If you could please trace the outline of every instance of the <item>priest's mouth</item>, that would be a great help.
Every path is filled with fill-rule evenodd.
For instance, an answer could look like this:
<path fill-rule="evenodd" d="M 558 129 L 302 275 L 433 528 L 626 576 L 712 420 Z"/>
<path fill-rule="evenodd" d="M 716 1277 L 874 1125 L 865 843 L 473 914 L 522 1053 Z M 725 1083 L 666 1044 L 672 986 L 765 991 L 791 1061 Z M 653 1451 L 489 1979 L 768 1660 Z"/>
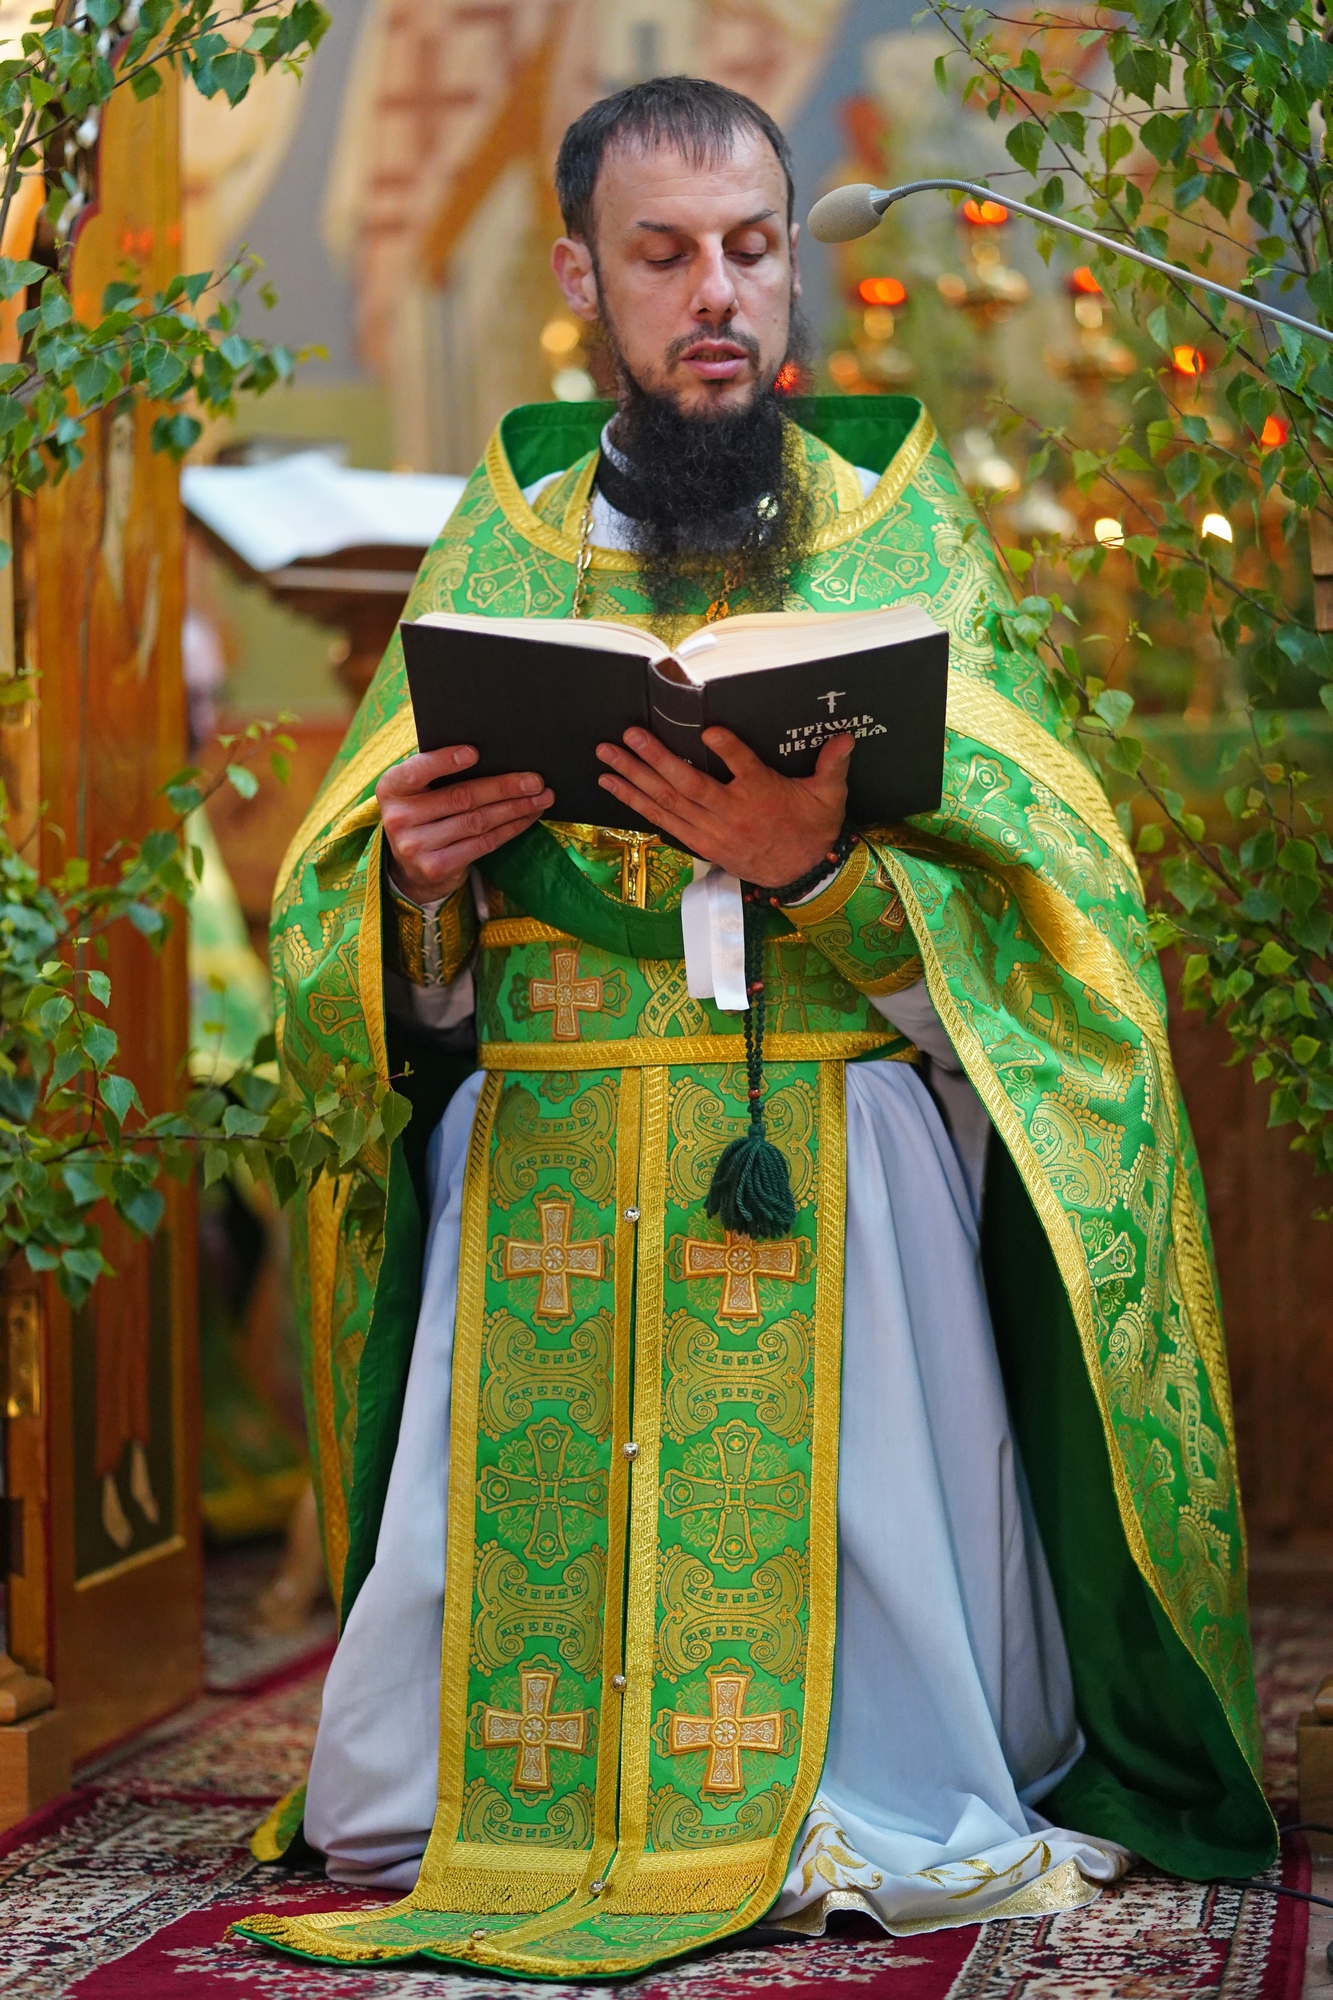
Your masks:
<path fill-rule="evenodd" d="M 757 359 L 745 346 L 733 341 L 705 341 L 692 346 L 678 358 L 701 380 L 730 380 L 739 375 L 747 365 Z"/>

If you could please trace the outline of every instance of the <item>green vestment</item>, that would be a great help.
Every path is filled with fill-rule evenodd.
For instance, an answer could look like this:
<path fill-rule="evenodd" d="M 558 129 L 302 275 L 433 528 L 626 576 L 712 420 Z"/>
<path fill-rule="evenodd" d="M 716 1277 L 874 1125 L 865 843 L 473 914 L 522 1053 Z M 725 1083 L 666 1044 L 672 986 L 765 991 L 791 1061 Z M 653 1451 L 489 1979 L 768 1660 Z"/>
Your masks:
<path fill-rule="evenodd" d="M 951 630 L 949 734 L 941 809 L 899 828 L 870 829 L 836 879 L 766 940 L 766 1113 L 792 1173 L 796 1229 L 774 1245 L 725 1236 L 703 1205 L 716 1155 L 747 1123 L 741 1022 L 686 991 L 678 916 L 688 857 L 595 827 L 541 827 L 484 863 L 489 914 L 476 939 L 478 1060 L 486 1071 L 465 1182 L 454 1362 L 439 1808 L 417 1890 L 367 1918 L 252 1919 L 242 1928 L 294 1952 L 339 1961 L 433 1956 L 545 1977 L 623 1976 L 755 1922 L 775 1898 L 821 1773 L 832 1682 L 846 1062 L 912 1056 L 869 1001 L 921 978 L 995 1129 L 984 1231 L 988 1290 L 1009 1400 L 1060 1607 L 1087 1750 L 1042 1810 L 1187 1875 L 1244 1873 L 1272 1857 L 1275 1830 L 1263 1800 L 1226 1364 L 1197 1162 L 1167 1043 L 1165 1002 L 1131 850 L 1093 774 L 1057 733 L 1058 706 L 1036 660 L 1000 650 L 982 620 L 1006 588 L 927 414 L 909 398 L 816 400 L 800 437 L 818 525 L 790 603 L 823 612 L 915 601 Z M 418 1051 L 414 1126 L 369 1182 L 321 1180 L 301 1217 L 312 1446 L 331 1576 L 345 1615 L 372 1561 L 415 1325 L 422 1242 L 414 1163 L 453 1076 Z M 280 1042 L 289 1087 L 314 1096 L 340 1057 L 402 1069 L 384 1009 L 378 776 L 416 742 L 395 642 L 285 863 L 273 920 Z M 423 566 L 407 607 L 541 617 L 571 614 L 581 521 L 605 408 L 546 405 L 511 413 Z M 591 614 L 650 623 L 631 556 L 593 551 Z M 562 469 L 533 508 L 520 488 Z M 882 475 L 864 499 L 853 464 Z M 456 955 L 474 942 L 460 903 Z"/>

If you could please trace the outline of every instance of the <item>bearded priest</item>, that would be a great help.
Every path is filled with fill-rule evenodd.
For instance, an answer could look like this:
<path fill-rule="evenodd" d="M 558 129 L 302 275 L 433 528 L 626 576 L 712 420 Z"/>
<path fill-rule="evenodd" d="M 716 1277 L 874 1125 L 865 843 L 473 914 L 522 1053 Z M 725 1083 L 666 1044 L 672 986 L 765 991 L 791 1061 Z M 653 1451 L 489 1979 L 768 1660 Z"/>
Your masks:
<path fill-rule="evenodd" d="M 541 771 L 470 780 L 468 744 L 418 754 L 398 642 L 391 647 L 284 868 L 273 921 L 283 1060 L 290 1089 L 314 1098 L 340 1060 L 407 1076 L 416 1114 L 377 1175 L 319 1180 L 303 1210 L 311 1429 L 329 1570 L 343 1620 L 307 1787 L 261 1828 L 256 1852 L 274 1855 L 300 1826 L 337 1883 L 402 1892 L 371 1911 L 247 1919 L 243 1931 L 316 1961 L 434 1959 L 539 1978 L 622 1977 L 765 1921 L 811 1935 L 851 1908 L 895 1934 L 1076 1908 L 1138 1858 L 1189 1878 L 1247 1875 L 1276 1851 L 1263 1794 L 1227 1376 L 1200 1176 L 1167 1045 L 1165 1004 L 1131 851 L 1035 657 L 1011 643 L 1006 585 L 926 411 L 908 397 L 790 400 L 799 289 L 789 148 L 761 108 L 719 85 L 672 76 L 599 101 L 565 134 L 555 176 L 566 228 L 552 262 L 571 313 L 598 329 L 616 366 L 617 403 L 519 407 L 504 420 L 416 580 L 407 611 L 619 619 L 676 639 L 722 615 L 920 605 L 950 632 L 948 737 L 941 809 L 893 828 L 844 825 L 850 737 L 827 743 L 811 778 L 781 777 L 724 730 L 707 739 L 733 776 L 716 783 L 637 730 L 600 747 L 605 825 L 556 823 Z M 749 1005 L 723 1008 L 685 935 L 745 884 Z M 745 1170 L 718 1196 L 723 1151 Z"/>

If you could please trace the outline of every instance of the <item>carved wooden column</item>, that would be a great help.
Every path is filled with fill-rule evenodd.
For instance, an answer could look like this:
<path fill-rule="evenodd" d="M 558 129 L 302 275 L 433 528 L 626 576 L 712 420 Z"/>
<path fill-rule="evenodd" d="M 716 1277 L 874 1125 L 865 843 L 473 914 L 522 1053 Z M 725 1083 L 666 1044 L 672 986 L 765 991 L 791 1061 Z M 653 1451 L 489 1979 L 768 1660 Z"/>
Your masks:
<path fill-rule="evenodd" d="M 4 1274 L 10 1364 L 6 1430 L 9 1649 L 24 1669 L 50 1678 L 77 1757 L 187 1700 L 201 1685 L 201 1557 L 197 1499 L 197 1358 L 193 1195 L 167 1181 L 165 1221 L 151 1243 L 103 1217 L 104 1245 L 116 1271 L 77 1314 L 19 1259 Z M 13 618 L 0 606 L 0 669 L 33 675 L 34 698 L 0 728 L 0 762 L 17 825 L 32 827 L 41 805 L 40 864 L 50 872 L 75 853 L 110 871 L 116 841 L 137 838 L 167 815 L 158 789 L 188 758 L 179 651 L 183 590 L 181 518 L 174 465 L 150 450 L 151 410 L 94 419 L 80 472 L 24 506 L 17 528 Z M 176 81 L 142 105 L 123 91 L 106 107 L 98 149 L 96 198 L 77 229 L 71 278 L 76 316 L 96 321 L 105 286 L 133 265 L 150 291 L 180 268 Z M 150 1114 L 180 1099 L 188 1037 L 187 932 L 180 921 L 159 954 L 126 923 L 113 933 L 107 962 L 122 1060 Z"/>

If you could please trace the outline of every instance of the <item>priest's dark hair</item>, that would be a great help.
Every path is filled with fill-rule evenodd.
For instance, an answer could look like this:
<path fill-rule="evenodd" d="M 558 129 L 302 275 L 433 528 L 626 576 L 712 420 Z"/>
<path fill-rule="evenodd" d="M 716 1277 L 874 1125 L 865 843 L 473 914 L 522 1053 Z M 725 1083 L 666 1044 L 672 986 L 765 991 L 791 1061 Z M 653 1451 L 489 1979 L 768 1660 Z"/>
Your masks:
<path fill-rule="evenodd" d="M 786 177 L 789 224 L 794 206 L 794 184 L 790 146 L 776 122 L 753 100 L 721 84 L 677 74 L 656 78 L 627 87 L 595 103 L 569 126 L 562 141 L 555 168 L 555 187 L 568 235 L 592 242 L 594 192 L 606 150 L 612 144 L 673 147 L 696 167 L 711 166 L 727 156 L 738 133 L 750 130 L 769 142 Z"/>

